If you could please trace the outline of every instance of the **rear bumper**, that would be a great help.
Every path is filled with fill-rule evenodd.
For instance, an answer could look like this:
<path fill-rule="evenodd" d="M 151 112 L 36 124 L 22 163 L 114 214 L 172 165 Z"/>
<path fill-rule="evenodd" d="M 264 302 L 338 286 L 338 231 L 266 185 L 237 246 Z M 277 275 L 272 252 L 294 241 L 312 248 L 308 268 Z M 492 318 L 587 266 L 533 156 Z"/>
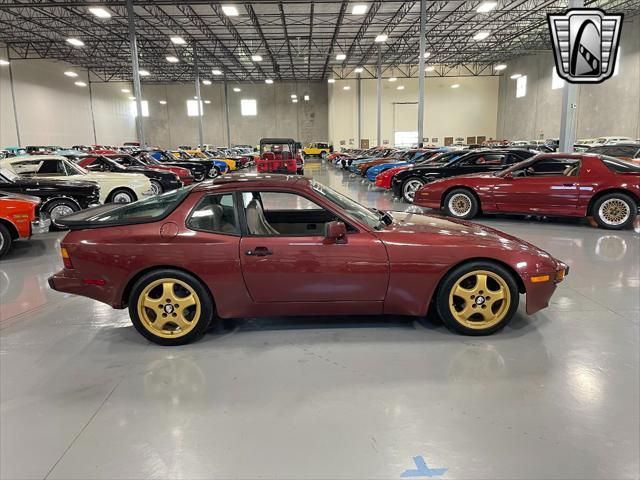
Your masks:
<path fill-rule="evenodd" d="M 97 278 L 83 279 L 78 277 L 75 271 L 63 269 L 48 278 L 48 283 L 50 288 L 58 292 L 75 294 L 94 299 L 107 304 L 115 308 L 122 308 L 122 305 L 117 300 L 118 296 L 114 288 L 102 280 L 102 285 L 96 283 L 102 279 L 97 275 L 92 276 Z"/>
<path fill-rule="evenodd" d="M 42 218 L 37 218 L 31 222 L 31 234 L 34 235 L 40 234 L 48 232 L 51 222 L 50 218 L 44 218 L 40 217 Z"/>

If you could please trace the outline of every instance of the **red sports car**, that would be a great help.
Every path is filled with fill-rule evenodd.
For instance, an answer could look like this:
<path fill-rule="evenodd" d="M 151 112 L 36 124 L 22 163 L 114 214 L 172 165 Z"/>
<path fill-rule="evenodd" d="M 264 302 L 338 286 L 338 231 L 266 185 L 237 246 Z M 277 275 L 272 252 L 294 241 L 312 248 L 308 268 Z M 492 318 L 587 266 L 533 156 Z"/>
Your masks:
<path fill-rule="evenodd" d="M 557 285 L 568 271 L 566 265 L 528 243 L 485 226 L 433 216 L 369 209 L 315 181 L 296 176 L 238 174 L 125 205 L 109 204 L 65 217 L 64 222 L 71 230 L 60 244 L 65 268 L 48 279 L 54 290 L 87 296 L 121 309 L 127 307 L 134 326 L 145 338 L 163 345 L 185 344 L 201 336 L 214 319 L 251 316 L 386 314 L 424 316 L 432 305 L 449 328 L 466 335 L 492 334 L 506 325 L 515 314 L 521 292 L 527 295 L 526 311 L 530 314 L 546 307 Z"/>
<path fill-rule="evenodd" d="M 471 219 L 479 213 L 514 213 L 518 214 L 579 217 L 592 216 L 600 227 L 608 229 L 623 229 L 633 224 L 640 204 L 640 165 L 604 155 L 555 153 L 538 155 L 500 172 L 475 174 L 448 178 L 428 183 L 416 192 L 414 204 L 435 209 L 441 209 L 448 215 L 461 219 Z"/>

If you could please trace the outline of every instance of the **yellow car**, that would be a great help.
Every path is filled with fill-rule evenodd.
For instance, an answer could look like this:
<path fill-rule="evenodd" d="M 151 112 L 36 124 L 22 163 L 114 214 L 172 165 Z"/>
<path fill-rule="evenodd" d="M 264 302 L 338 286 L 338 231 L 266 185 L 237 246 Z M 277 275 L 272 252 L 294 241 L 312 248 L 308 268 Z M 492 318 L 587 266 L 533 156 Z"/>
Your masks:
<path fill-rule="evenodd" d="M 321 156 L 319 157 L 324 158 L 331 152 L 331 148 L 328 143 L 323 143 L 317 142 L 319 143 L 312 143 L 308 145 L 303 149 L 303 153 L 305 157 L 308 156 Z"/>
<path fill-rule="evenodd" d="M 222 157 L 212 156 L 214 157 L 209 156 L 201 150 L 197 149 L 198 150 L 185 150 L 185 152 L 195 158 L 210 159 L 222 161 L 228 165 L 230 171 L 237 170 L 236 160 L 231 159 Z"/>

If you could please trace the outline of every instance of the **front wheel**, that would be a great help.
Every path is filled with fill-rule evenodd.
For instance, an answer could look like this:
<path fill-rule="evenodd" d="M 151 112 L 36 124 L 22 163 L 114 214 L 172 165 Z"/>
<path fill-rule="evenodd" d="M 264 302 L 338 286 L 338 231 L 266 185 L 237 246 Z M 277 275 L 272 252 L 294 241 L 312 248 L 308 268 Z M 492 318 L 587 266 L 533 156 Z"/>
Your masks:
<path fill-rule="evenodd" d="M 152 189 L 154 195 L 158 195 L 162 193 L 164 189 L 163 188 L 160 182 L 156 180 L 150 180 L 151 186 L 151 191 Z"/>
<path fill-rule="evenodd" d="M 445 197 L 444 204 L 444 212 L 448 215 L 460 219 L 471 219 L 477 214 L 479 207 L 477 199 L 469 190 L 463 189 L 454 189 Z"/>
<path fill-rule="evenodd" d="M 450 329 L 461 334 L 474 336 L 489 335 L 502 329 L 509 323 L 518 308 L 519 294 L 516 282 L 511 273 L 501 266 L 490 262 L 474 261 L 457 267 L 446 275 L 438 291 L 436 299 L 437 310 L 445 325 Z"/>
<path fill-rule="evenodd" d="M 417 177 L 412 177 L 404 181 L 401 191 L 404 201 L 408 203 L 413 203 L 415 194 L 421 187 L 425 185 L 425 181 Z"/>
<path fill-rule="evenodd" d="M 4 225 L 0 223 L 0 258 L 2 258 L 10 249 L 12 241 L 12 238 L 8 228 Z"/>
<path fill-rule="evenodd" d="M 627 195 L 622 193 L 614 193 L 605 195 L 598 199 L 593 206 L 592 213 L 595 220 L 601 228 L 618 230 L 626 228 L 630 226 L 634 223 L 637 213 L 637 206 L 635 201 Z"/>
<path fill-rule="evenodd" d="M 129 313 L 133 324 L 137 331 L 150 341 L 161 345 L 170 346 L 186 344 L 198 339 L 204 334 L 212 320 L 214 310 L 212 298 L 204 286 L 194 276 L 177 270 L 163 269 L 146 274 L 135 283 L 129 299 Z"/>
<path fill-rule="evenodd" d="M 216 166 L 214 166 L 210 171 L 209 175 L 211 179 L 212 178 L 217 178 L 221 173 L 220 168 Z"/>
<path fill-rule="evenodd" d="M 65 199 L 56 199 L 46 204 L 42 209 L 49 217 L 51 220 L 51 224 L 52 230 L 60 230 L 66 228 L 59 223 L 59 219 L 67 215 L 69 215 L 80 210 L 80 208 L 72 201 Z"/>

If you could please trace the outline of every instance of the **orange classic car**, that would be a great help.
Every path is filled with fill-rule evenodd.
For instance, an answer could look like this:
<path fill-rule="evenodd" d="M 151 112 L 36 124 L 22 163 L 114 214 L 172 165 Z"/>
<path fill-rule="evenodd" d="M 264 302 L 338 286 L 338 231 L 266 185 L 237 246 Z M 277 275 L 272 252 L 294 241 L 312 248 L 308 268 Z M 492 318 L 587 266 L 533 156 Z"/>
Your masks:
<path fill-rule="evenodd" d="M 28 239 L 31 235 L 41 233 L 47 232 L 50 224 L 50 219 L 39 218 L 39 211 L 40 199 L 36 197 L 10 193 L 0 191 L 0 258 L 2 258 L 9 250 L 13 241 L 20 239 Z"/>

